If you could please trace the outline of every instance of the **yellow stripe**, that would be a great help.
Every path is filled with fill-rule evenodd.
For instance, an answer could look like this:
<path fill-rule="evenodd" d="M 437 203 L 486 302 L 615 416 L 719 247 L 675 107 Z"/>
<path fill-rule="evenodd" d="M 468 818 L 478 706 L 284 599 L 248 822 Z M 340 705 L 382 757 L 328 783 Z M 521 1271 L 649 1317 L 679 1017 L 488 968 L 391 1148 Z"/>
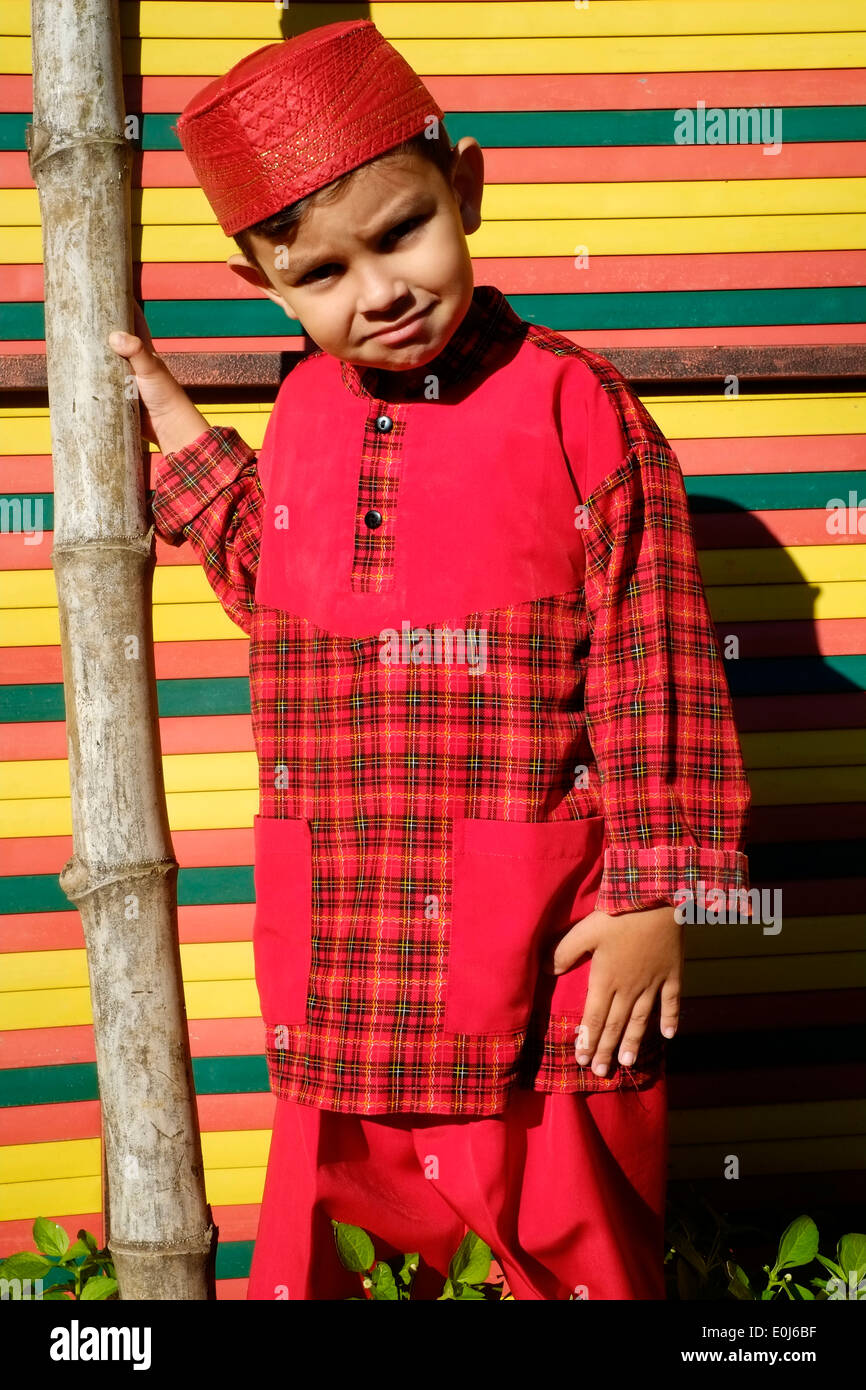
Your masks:
<path fill-rule="evenodd" d="M 786 915 L 788 906 L 782 893 L 782 932 L 773 938 L 763 934 L 763 923 L 755 926 L 748 923 L 708 924 L 687 924 L 685 930 L 685 951 L 687 961 L 714 960 L 718 957 L 744 959 L 754 956 L 766 957 L 769 948 L 780 950 L 778 942 L 784 943 L 785 953 L 792 954 L 853 952 L 861 948 L 866 928 L 866 916 L 859 914 L 819 917 L 799 917 Z M 774 912 L 774 896 L 771 888 L 767 902 L 770 914 Z"/>
<path fill-rule="evenodd" d="M 860 580 L 866 573 L 866 544 L 838 544 L 722 550 L 706 550 L 698 552 L 704 584 L 720 586 L 748 582 L 756 584 L 783 584 L 797 578 L 809 583 L 825 581 Z M 792 565 L 798 574 L 792 573 Z"/>
<path fill-rule="evenodd" d="M 850 767 L 813 769 L 803 768 L 758 770 L 750 772 L 749 779 L 755 805 L 806 805 L 836 802 L 840 803 L 859 802 L 863 800 L 864 771 L 862 767 Z"/>
<path fill-rule="evenodd" d="M 722 397 L 718 395 L 678 396 L 645 395 L 640 398 L 666 437 L 672 441 L 686 439 L 789 437 L 804 435 L 838 435 L 866 433 L 866 392 L 840 392 L 815 394 L 779 393 L 758 396 Z M 51 442 L 48 408 L 4 408 L 0 409 L 0 455 L 51 454 Z M 233 425 L 250 448 L 260 450 L 273 402 L 262 402 L 248 408 L 230 403 L 207 403 L 201 412 L 210 425 Z"/>
<path fill-rule="evenodd" d="M 193 640 L 221 640 L 245 637 L 244 630 L 234 623 L 220 606 L 218 600 L 207 603 L 166 605 L 154 608 L 154 640 L 158 642 Z M 33 645 L 59 645 L 60 639 L 58 611 L 53 609 L 8 610 L 0 623 L 0 647 L 27 647 Z"/>
<path fill-rule="evenodd" d="M 679 1144 L 724 1142 L 734 1137 L 740 1142 L 753 1142 L 771 1139 L 813 1137 L 840 1135 L 862 1135 L 866 1113 L 861 1099 L 850 1100 L 779 1103 L 768 1106 L 729 1106 L 698 1108 L 679 1111 L 671 1114 L 671 1139 Z"/>
<path fill-rule="evenodd" d="M 685 996 L 734 996 L 761 993 L 770 994 L 817 990 L 851 989 L 866 986 L 866 952 L 856 952 L 801 956 L 777 955 L 772 950 L 767 954 L 750 959 L 746 971 L 742 962 L 735 959 L 689 962 Z"/>
<path fill-rule="evenodd" d="M 88 987 L 86 950 L 79 948 L 62 950 L 2 953 L 0 987 L 4 993 L 29 991 L 34 994 L 57 989 L 79 989 Z M 804 918 L 786 916 L 784 900 L 782 904 L 782 932 L 772 939 L 783 942 L 786 955 L 854 953 L 861 947 L 866 919 L 855 914 L 840 917 Z M 251 941 L 182 944 L 180 948 L 184 984 L 214 981 L 248 981 L 254 978 L 254 959 Z M 723 925 L 693 924 L 686 927 L 686 958 L 690 960 L 738 959 L 767 955 L 767 938 L 760 925 L 736 922 Z M 771 912 L 776 910 L 772 887 L 766 901 Z"/>
<path fill-rule="evenodd" d="M 726 34 L 848 31 L 852 26 L 852 0 L 824 0 L 817 15 L 812 0 L 765 0 L 759 5 L 747 0 L 655 0 L 631 0 L 630 5 L 592 4 L 578 11 L 572 0 L 513 0 L 495 5 L 469 2 L 412 3 L 372 0 L 367 9 L 378 29 L 390 40 L 401 38 L 422 39 L 432 34 L 458 37 L 558 37 L 579 34 L 587 38 L 643 35 Z M 146 0 L 139 6 L 120 4 L 121 33 L 128 38 L 185 38 L 199 35 L 202 26 L 201 5 L 178 0 L 171 4 Z M 279 11 L 268 5 L 252 5 L 222 1 L 208 4 L 206 25 L 209 38 L 254 38 L 262 43 L 280 40 Z M 291 10 L 295 33 L 345 17 L 345 5 L 324 3 L 292 3 Z M 29 35 L 31 19 L 29 0 L 5 0 L 0 7 L 0 32 L 6 35 Z"/>
<path fill-rule="evenodd" d="M 0 992 L 50 990 L 64 988 L 82 988 L 88 986 L 86 951 L 81 948 L 59 950 L 12 952 L 0 954 Z M 180 949 L 183 978 L 186 983 L 214 981 L 247 981 L 254 978 L 254 959 L 251 941 L 181 944 Z"/>
<path fill-rule="evenodd" d="M 484 222 L 515 223 L 528 218 L 549 221 L 574 220 L 577 225 L 585 216 L 629 222 L 639 208 L 641 219 L 670 217 L 672 188 L 669 182 L 614 182 L 491 184 L 484 191 Z M 866 179 L 853 177 L 818 178 L 705 180 L 676 182 L 676 195 L 691 218 L 728 218 L 734 216 L 861 213 L 866 209 Z M 212 225 L 213 211 L 199 188 L 145 188 L 141 194 L 141 214 L 135 225 L 168 227 L 177 231 L 179 226 Z M 0 219 L 5 227 L 40 227 L 40 210 L 36 189 L 5 189 L 0 194 Z"/>
<path fill-rule="evenodd" d="M 3 1027 L 8 1030 L 90 1025 L 93 1021 L 88 988 L 70 988 L 11 992 L 3 996 Z M 191 982 L 185 987 L 187 1017 L 194 1019 L 248 1018 L 260 1017 L 259 1000 L 254 980 L 244 981 L 221 981 Z"/>
<path fill-rule="evenodd" d="M 190 830 L 251 828 L 258 808 L 258 792 L 251 789 L 247 791 L 219 791 L 176 793 L 167 795 L 167 808 L 172 831 Z M 68 835 L 72 833 L 70 802 L 68 798 L 0 801 L 0 838 Z"/>
<path fill-rule="evenodd" d="M 770 44 L 765 34 L 672 35 L 630 35 L 627 45 L 618 37 L 587 38 L 579 22 L 580 11 L 574 10 L 575 20 L 568 33 L 554 38 L 527 34 L 514 38 L 483 37 L 393 38 L 393 45 L 422 77 L 433 74 L 465 75 L 500 74 L 620 73 L 784 70 L 858 67 L 866 65 L 866 43 L 861 33 L 808 32 L 773 34 Z M 129 75 L 181 75 L 211 77 L 221 74 L 262 45 L 259 38 L 213 39 L 196 32 L 194 38 L 122 40 L 123 69 Z M 4 70 L 12 75 L 31 72 L 31 45 L 28 37 L 9 37 L 4 43 Z M 273 42 L 281 36 L 274 30 Z"/>
<path fill-rule="evenodd" d="M 847 989 L 866 986 L 866 953 L 853 951 L 828 954 L 778 955 L 771 953 L 749 959 L 747 972 L 741 959 L 691 960 L 687 974 L 686 997 L 798 992 L 805 990 Z M 3 997 L 3 1025 L 8 1030 L 90 1025 L 93 1021 L 88 990 L 82 987 L 8 992 Z M 185 987 L 186 1011 L 189 1019 L 252 1018 L 261 1016 L 255 980 L 189 982 Z"/>
<path fill-rule="evenodd" d="M 803 584 L 713 587 L 706 589 L 712 617 L 717 623 L 766 620 L 828 619 L 866 617 L 866 583 L 838 582 L 807 587 Z"/>
<path fill-rule="evenodd" d="M 49 418 L 46 410 L 41 412 L 30 411 L 18 414 L 0 415 L 3 424 L 0 454 L 50 454 L 52 450 Z M 263 402 L 253 411 L 245 412 L 234 406 L 207 405 L 207 410 L 202 412 L 210 425 L 234 426 L 248 445 L 256 451 L 261 447 L 268 419 L 273 409 L 273 402 Z"/>
<path fill-rule="evenodd" d="M 699 551 L 699 557 L 704 584 L 722 586 L 747 582 L 766 584 L 789 584 L 796 578 L 804 583 L 855 580 L 866 574 L 866 545 L 839 544 L 822 546 L 760 547 L 751 549 Z M 57 594 L 54 570 L 0 570 L 0 610 L 57 608 Z M 153 601 L 156 606 L 217 602 L 201 565 L 157 566 L 153 578 Z"/>
<path fill-rule="evenodd" d="M 736 1142 L 736 1151 L 744 1173 L 754 1174 L 837 1172 L 862 1168 L 864 1147 L 863 1136 L 788 1139 L 783 1141 L 759 1143 Z M 668 1172 L 671 1180 L 717 1178 L 731 1151 L 731 1141 L 720 1140 L 713 1144 L 701 1145 L 670 1145 Z"/>
<path fill-rule="evenodd" d="M 811 767 L 837 765 L 845 766 L 866 763 L 866 728 L 795 731 L 765 733 L 743 733 L 740 738 L 746 764 L 751 769 Z"/>
<path fill-rule="evenodd" d="M 852 250 L 861 247 L 865 230 L 863 214 L 815 213 L 780 215 L 733 216 L 602 219 L 588 216 L 579 220 L 485 222 L 472 236 L 468 247 L 473 258 L 572 257 L 589 247 L 593 256 L 635 256 L 677 254 Z M 146 227 L 141 231 L 142 262 L 175 263 L 221 262 L 237 252 L 237 245 L 216 226 L 193 225 L 188 227 Z M 42 263 L 42 234 L 38 227 L 0 228 L 0 258 L 9 265 Z M 280 329 L 275 309 L 275 334 Z"/>
<path fill-rule="evenodd" d="M 98 1176 L 85 1178 L 22 1182 L 11 1185 L 0 1185 L 0 1220 L 32 1220 L 39 1214 L 50 1213 L 51 1217 L 60 1219 L 87 1213 L 98 1213 L 101 1209 L 101 1184 Z"/>
<path fill-rule="evenodd" d="M 866 731 L 861 728 L 748 733 L 740 737 L 747 765 L 755 769 L 847 766 L 866 762 Z M 169 794 L 181 793 L 254 791 L 258 785 L 257 760 L 254 751 L 214 752 L 163 755 L 162 763 L 166 789 Z M 69 794 L 69 772 L 67 759 L 10 760 L 1 763 L 4 798 L 0 805 L 66 798 Z"/>
<path fill-rule="evenodd" d="M 98 1138 L 7 1145 L 0 1148 L 0 1166 L 4 1184 L 57 1179 L 66 1179 L 99 1176 L 101 1165 L 101 1144 Z"/>
<path fill-rule="evenodd" d="M 866 617 L 866 583 L 848 582 L 830 582 L 818 585 L 788 584 L 708 586 L 707 595 L 714 621 L 721 623 L 766 620 L 824 619 Z M 154 640 L 158 642 L 177 642 L 236 639 L 245 635 L 215 599 L 209 603 L 156 605 L 153 610 Z M 56 608 L 6 609 L 0 621 L 0 647 L 58 646 L 60 641 L 58 612 Z"/>
<path fill-rule="evenodd" d="M 163 770 L 166 789 L 168 793 L 256 789 L 258 785 L 256 754 L 250 751 L 164 755 Z M 68 763 L 66 759 L 45 759 L 2 762 L 3 790 L 10 798 L 61 797 L 69 794 Z"/>

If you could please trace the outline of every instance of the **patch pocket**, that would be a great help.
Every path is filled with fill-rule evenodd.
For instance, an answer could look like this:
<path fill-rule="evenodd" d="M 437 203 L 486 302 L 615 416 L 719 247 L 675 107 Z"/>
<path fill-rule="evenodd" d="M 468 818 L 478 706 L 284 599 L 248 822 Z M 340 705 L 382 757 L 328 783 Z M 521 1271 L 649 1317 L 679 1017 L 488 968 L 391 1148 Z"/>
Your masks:
<path fill-rule="evenodd" d="M 312 952 L 312 838 L 310 822 L 304 819 L 286 819 L 254 815 L 255 868 L 254 876 L 256 902 L 253 929 L 255 972 L 262 1017 L 267 1025 L 297 1024 L 305 1021 Z"/>
<path fill-rule="evenodd" d="M 526 1029 L 531 1016 L 542 951 L 594 908 L 603 870 L 604 818 L 549 822 L 508 822 L 472 819 L 454 820 L 450 938 L 444 1024 L 446 1031 L 460 1033 L 507 1033 Z"/>

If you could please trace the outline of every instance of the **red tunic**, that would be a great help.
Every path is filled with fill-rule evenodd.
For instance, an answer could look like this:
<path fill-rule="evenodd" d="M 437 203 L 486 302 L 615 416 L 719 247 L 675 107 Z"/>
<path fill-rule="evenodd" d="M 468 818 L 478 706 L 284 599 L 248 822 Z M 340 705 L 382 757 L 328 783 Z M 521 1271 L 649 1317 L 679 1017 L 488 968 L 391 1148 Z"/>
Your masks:
<path fill-rule="evenodd" d="M 276 1094 L 337 1112 L 490 1115 L 504 1111 L 513 1086 L 560 1093 L 650 1085 L 664 1066 L 664 1043 L 653 1015 L 635 1066 L 600 1077 L 576 1064 L 573 1042 L 586 994 L 591 957 L 555 981 L 540 969 L 541 953 L 593 907 L 615 914 L 674 900 L 675 892 L 747 887 L 742 843 L 749 797 L 718 643 L 704 597 L 678 460 L 643 405 L 610 363 L 551 330 L 519 319 L 497 288 L 481 285 L 457 331 L 436 360 L 408 374 L 362 370 L 318 350 L 305 356 L 282 383 L 258 457 L 229 427 L 213 427 L 163 462 L 154 480 L 154 524 L 173 545 L 188 538 L 226 612 L 250 637 L 250 688 L 261 789 L 255 828 L 255 959 L 271 1085 Z"/>

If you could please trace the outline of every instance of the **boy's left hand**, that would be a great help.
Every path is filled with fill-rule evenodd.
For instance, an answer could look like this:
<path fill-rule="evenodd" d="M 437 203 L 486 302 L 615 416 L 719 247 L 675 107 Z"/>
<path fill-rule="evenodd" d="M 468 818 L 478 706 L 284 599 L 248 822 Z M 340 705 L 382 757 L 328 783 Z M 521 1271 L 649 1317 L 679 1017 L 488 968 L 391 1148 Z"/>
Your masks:
<path fill-rule="evenodd" d="M 587 1065 L 592 1059 L 592 1071 L 605 1076 L 615 1048 L 622 1036 L 618 1059 L 622 1066 L 633 1066 L 659 987 L 661 991 L 660 1029 L 665 1036 L 672 1037 L 678 1024 L 684 960 L 684 927 L 676 921 L 674 906 L 664 906 L 613 916 L 596 910 L 574 925 L 558 943 L 552 958 L 552 974 L 566 973 L 586 952 L 593 954 L 582 1021 L 577 1034 L 575 1050 L 579 1065 Z"/>

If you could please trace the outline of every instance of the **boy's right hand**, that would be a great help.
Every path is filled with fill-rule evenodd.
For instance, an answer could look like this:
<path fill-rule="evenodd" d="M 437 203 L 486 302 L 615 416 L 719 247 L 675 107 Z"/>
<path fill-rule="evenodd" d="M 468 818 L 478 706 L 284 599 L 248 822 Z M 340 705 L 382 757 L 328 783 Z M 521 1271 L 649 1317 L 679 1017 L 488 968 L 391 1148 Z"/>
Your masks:
<path fill-rule="evenodd" d="M 175 452 L 194 441 L 202 432 L 209 428 L 208 423 L 173 376 L 164 362 L 155 352 L 143 310 L 137 301 L 133 301 L 134 309 L 135 335 L 116 330 L 108 335 L 108 343 L 119 356 L 127 360 L 135 376 L 140 403 L 141 429 L 144 437 L 157 445 L 162 453 Z"/>

